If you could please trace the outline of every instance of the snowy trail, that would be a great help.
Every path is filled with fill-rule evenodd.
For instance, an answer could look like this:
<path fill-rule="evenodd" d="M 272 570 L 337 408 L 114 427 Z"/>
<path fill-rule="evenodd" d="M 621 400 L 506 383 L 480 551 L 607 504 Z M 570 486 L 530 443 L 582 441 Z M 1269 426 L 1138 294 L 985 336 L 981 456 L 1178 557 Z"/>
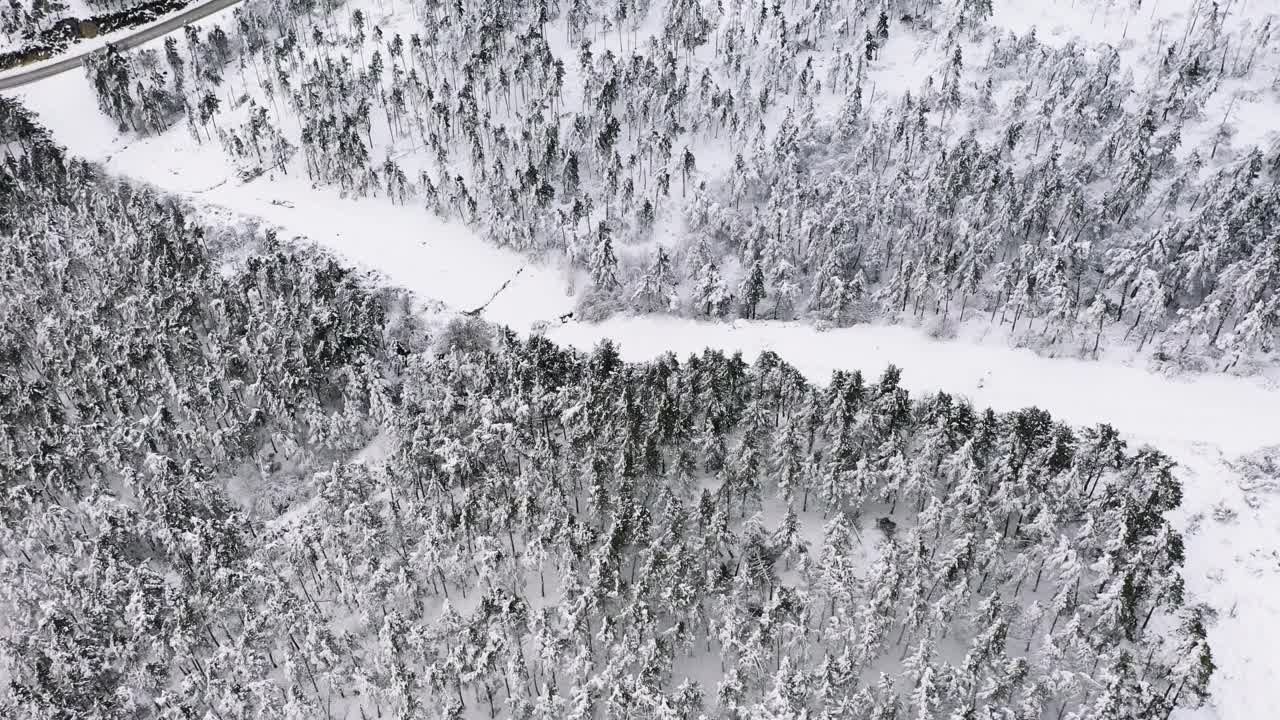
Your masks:
<path fill-rule="evenodd" d="M 825 382 L 834 369 L 857 369 L 874 378 L 891 362 L 904 369 L 903 383 L 915 393 L 942 389 L 1003 411 L 1036 404 L 1072 424 L 1112 423 L 1134 442 L 1155 444 L 1178 460 L 1186 497 L 1176 523 L 1187 535 L 1186 589 L 1191 602 L 1207 602 L 1220 613 L 1209 635 L 1219 667 L 1214 683 L 1214 707 L 1174 717 L 1248 718 L 1273 716 L 1280 703 L 1280 667 L 1273 661 L 1280 639 L 1280 525 L 1272 499 L 1250 495 L 1228 463 L 1244 453 L 1280 443 L 1280 389 L 1261 380 L 1218 375 L 1176 379 L 1113 363 L 1047 358 L 1002 345 L 933 340 L 911 327 L 866 326 L 823 332 L 799 323 L 763 322 L 712 323 L 664 317 L 615 318 L 600 324 L 555 323 L 555 318 L 573 309 L 566 273 L 485 243 L 463 226 L 428 216 L 419 207 L 394 205 L 384 199 L 347 200 L 331 189 L 312 187 L 305 177 L 279 176 L 241 183 L 218 147 L 194 144 L 182 127 L 155 138 L 123 140 L 97 110 L 81 76 L 69 72 L 17 92 L 60 141 L 77 155 L 105 162 L 109 170 L 176 192 L 211 212 L 256 219 L 312 241 L 426 299 L 435 299 L 460 312 L 485 304 L 483 316 L 525 333 L 550 320 L 546 335 L 557 342 L 588 350 L 605 337 L 617 341 L 626 360 L 645 360 L 670 350 L 682 356 L 709 346 L 750 356 L 771 349 L 814 381 Z M 1226 522 L 1210 517 L 1217 508 L 1228 510 Z"/>
<path fill-rule="evenodd" d="M 998 343 L 983 344 L 932 340 L 918 330 L 904 327 L 864 326 L 821 332 L 806 324 L 764 321 L 725 323 L 649 316 L 615 318 L 599 324 L 572 323 L 550 327 L 546 334 L 555 341 L 588 349 L 606 337 L 618 340 L 628 360 L 649 359 L 669 350 L 684 355 L 711 346 L 752 356 L 769 348 L 816 381 L 825 382 L 834 369 L 857 369 L 875 377 L 891 362 L 904 369 L 904 380 L 913 391 L 945 390 L 1004 411 L 1035 404 L 1074 424 L 1109 423 L 1154 442 L 1209 443 L 1232 455 L 1280 443 L 1280 389 L 1259 380 L 1217 374 L 1175 379 L 1112 363 L 1047 358 Z M 195 144 L 181 127 L 160 136 L 125 142 L 97 110 L 82 78 L 68 73 L 18 93 L 73 153 L 106 163 L 110 170 L 184 195 L 197 204 L 218 207 L 283 228 L 288 234 L 303 236 L 381 274 L 390 282 L 462 311 L 484 306 L 484 317 L 523 332 L 574 309 L 565 271 L 529 262 L 524 255 L 487 244 L 463 225 L 433 217 L 414 205 L 396 205 L 384 198 L 344 199 L 332 188 L 314 188 L 305 177 L 278 175 L 241 183 L 219 147 Z"/>
<path fill-rule="evenodd" d="M 1280 389 L 1263 381 L 1219 375 L 1175 379 L 1112 363 L 1047 358 L 1003 345 L 932 340 L 916 329 L 867 325 L 821 333 L 800 323 L 759 322 L 712 323 L 672 318 L 614 318 L 604 323 L 554 325 L 546 332 L 553 340 L 587 349 L 606 337 L 618 340 L 627 359 L 648 359 L 668 350 L 682 355 L 712 346 L 753 356 L 765 348 L 776 351 L 812 379 L 823 383 L 834 369 L 858 369 L 874 377 L 890 362 L 904 368 L 904 379 L 916 392 L 943 389 L 1004 411 L 1035 404 L 1076 425 L 1105 422 L 1154 442 L 1209 443 L 1231 456 L 1280 442 Z M 522 254 L 487 244 L 461 224 L 434 218 L 413 205 L 395 205 L 384 198 L 346 199 L 332 188 L 314 187 L 305 176 L 276 174 L 243 183 L 217 143 L 196 144 L 181 125 L 158 137 L 123 138 L 97 108 L 86 81 L 79 73 L 65 73 L 14 92 L 74 154 L 104 162 L 110 170 L 182 194 L 198 204 L 218 207 L 283 228 L 289 234 L 303 236 L 385 276 L 386 280 L 461 311 L 484 307 L 484 317 L 524 332 L 574 309 L 566 271 L 532 263 Z"/>
<path fill-rule="evenodd" d="M 555 317 L 572 309 L 573 299 L 565 294 L 567 276 L 552 268 L 530 265 L 526 256 L 482 242 L 463 225 L 433 217 L 416 205 L 396 205 L 384 198 L 346 199 L 334 188 L 313 186 L 304 175 L 275 173 L 244 183 L 215 141 L 197 145 L 182 125 L 155 137 L 122 137 L 97 107 L 84 77 L 77 73 L 66 73 L 10 93 L 24 101 L 59 142 L 80 157 L 104 163 L 109 171 L 155 185 L 205 206 L 282 228 L 282 236 L 302 235 L 362 266 L 379 271 L 390 282 L 463 311 L 487 305 L 484 315 L 523 329 L 549 317 Z M 505 280 L 511 283 L 499 293 L 493 293 Z"/>
<path fill-rule="evenodd" d="M 1260 379 L 1213 374 L 1179 379 L 1113 363 L 1044 357 L 1005 345 L 933 340 L 911 327 L 864 326 L 821 332 L 803 323 L 757 321 L 726 323 L 650 316 L 614 318 L 599 324 L 571 323 L 549 327 L 549 338 L 587 350 L 606 337 L 619 341 L 626 358 L 641 361 L 671 350 L 681 356 L 711 346 L 752 356 L 766 349 L 775 351 L 815 381 L 824 382 L 834 369 L 857 369 L 875 377 L 891 362 L 904 369 L 904 379 L 914 392 L 943 389 L 1004 411 L 1035 404 L 1076 425 L 1106 422 L 1151 442 L 1209 444 L 1232 456 L 1280 443 L 1280 388 Z M 382 275 L 389 282 L 462 311 L 484 306 L 484 317 L 524 332 L 573 310 L 566 273 L 486 243 L 461 224 L 432 217 L 415 206 L 396 205 L 383 198 L 344 199 L 334 189 L 313 187 L 305 177 L 278 175 L 241 183 L 218 147 L 194 144 L 181 127 L 160 136 L 124 141 L 96 108 L 83 78 L 68 73 L 18 92 L 59 140 L 82 157 L 106 162 L 110 170 L 184 195 L 197 204 L 218 207 L 280 227 L 288 234 L 302 236 Z"/>
<path fill-rule="evenodd" d="M 931 340 L 919 330 L 905 327 L 864 326 L 821 332 L 805 324 L 774 322 L 710 323 L 668 318 L 616 318 L 598 325 L 570 324 L 547 331 L 551 339 L 585 348 L 607 336 L 620 340 L 624 357 L 632 360 L 645 359 L 670 349 L 681 356 L 709 345 L 729 350 L 741 350 L 748 358 L 766 349 L 776 352 L 811 379 L 823 383 L 835 369 L 858 369 L 874 377 L 890 362 L 904 369 L 904 382 L 916 391 L 944 390 L 969 397 L 978 404 L 1006 411 L 1035 404 L 1074 424 L 1108 423 L 1154 440 L 1209 443 L 1229 453 L 1240 453 L 1280 442 L 1280 391 L 1257 380 L 1218 375 L 1182 379 L 1153 374 L 1137 368 L 1097 362 L 1039 356 L 1030 351 L 1000 345 Z"/>

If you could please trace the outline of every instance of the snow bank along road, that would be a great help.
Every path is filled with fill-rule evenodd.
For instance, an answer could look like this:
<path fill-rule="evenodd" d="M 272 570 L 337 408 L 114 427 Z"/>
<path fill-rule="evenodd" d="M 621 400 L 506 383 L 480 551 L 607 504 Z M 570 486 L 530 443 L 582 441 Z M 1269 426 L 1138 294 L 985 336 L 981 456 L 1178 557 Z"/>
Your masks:
<path fill-rule="evenodd" d="M 195 7 L 186 9 L 178 14 L 152 25 L 141 28 L 136 32 L 111 44 L 123 50 L 130 49 L 167 34 L 179 28 L 239 2 L 241 0 L 210 0 Z M 80 66 L 83 59 L 99 49 L 95 47 L 78 53 L 70 57 L 27 70 L 18 69 L 0 75 L 0 91 L 23 86 Z"/>

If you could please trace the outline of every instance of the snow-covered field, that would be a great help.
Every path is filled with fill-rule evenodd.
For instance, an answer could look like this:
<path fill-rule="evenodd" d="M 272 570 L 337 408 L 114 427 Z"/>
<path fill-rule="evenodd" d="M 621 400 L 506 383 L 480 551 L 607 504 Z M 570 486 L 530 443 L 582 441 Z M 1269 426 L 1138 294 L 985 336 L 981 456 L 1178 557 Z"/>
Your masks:
<path fill-rule="evenodd" d="M 383 198 L 348 200 L 332 189 L 312 186 L 303 175 L 275 173 L 244 183 L 216 144 L 195 145 L 181 126 L 155 138 L 121 136 L 99 112 L 84 77 L 69 72 L 16 92 L 72 153 L 104 163 L 108 170 L 173 191 L 229 222 L 258 221 L 319 244 L 399 285 L 460 312 L 482 306 L 500 289 L 483 316 L 523 332 L 542 331 L 557 342 L 588 349 L 606 337 L 618 342 L 626 360 L 648 359 L 670 350 L 681 355 L 709 346 L 751 355 L 771 349 L 817 382 L 837 369 L 858 369 L 874 375 L 890 362 L 904 369 L 904 382 L 913 391 L 946 390 L 1003 411 L 1034 404 L 1073 424 L 1111 423 L 1135 443 L 1152 443 L 1178 460 L 1186 496 L 1177 523 L 1186 536 L 1188 600 L 1209 604 L 1218 614 L 1209 631 L 1217 665 L 1211 704 L 1199 714 L 1224 719 L 1275 717 L 1280 707 L 1280 534 L 1279 477 L 1269 486 L 1241 467 L 1242 459 L 1271 447 L 1280 453 L 1280 387 L 1265 379 L 1215 375 L 1180 377 L 1155 374 L 1129 364 L 1048 358 L 996 342 L 940 341 L 907 327 L 864 326 L 821 332 L 805 324 L 758 321 L 723 323 L 661 317 L 617 317 L 596 325 L 558 320 L 576 306 L 571 273 L 489 245 L 459 223 L 440 220 L 411 205 L 396 205 Z M 1176 34 L 1180 2 L 1152 0 L 1130 11 L 1078 1 L 1071 3 L 1009 3 L 996 8 L 998 22 L 1020 32 L 1036 25 L 1063 42 L 1082 35 L 1119 44 L 1139 69 L 1146 50 L 1131 41 L 1167 26 Z M 1238 137 L 1257 142 L 1270 133 L 1277 108 L 1269 98 L 1242 94 L 1232 111 L 1239 120 Z M 917 84 L 910 68 L 920 55 L 903 51 L 900 60 L 877 78 L 880 87 Z M 1259 0 L 1226 4 L 1237 18 L 1266 5 Z"/>

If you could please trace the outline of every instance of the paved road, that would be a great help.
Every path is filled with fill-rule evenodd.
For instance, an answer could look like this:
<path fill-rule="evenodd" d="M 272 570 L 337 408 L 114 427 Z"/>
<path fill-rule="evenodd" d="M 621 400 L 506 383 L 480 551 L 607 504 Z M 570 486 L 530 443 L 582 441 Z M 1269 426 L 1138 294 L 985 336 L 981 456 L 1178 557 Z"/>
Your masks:
<path fill-rule="evenodd" d="M 209 0 L 202 4 L 185 10 L 178 14 L 157 24 L 148 26 L 111 44 L 121 49 L 130 49 L 167 34 L 179 28 L 237 3 L 242 0 Z M 0 75 L 0 91 L 23 86 L 80 66 L 83 58 L 95 51 L 96 49 L 86 50 L 64 59 L 24 71 L 19 68 Z"/>

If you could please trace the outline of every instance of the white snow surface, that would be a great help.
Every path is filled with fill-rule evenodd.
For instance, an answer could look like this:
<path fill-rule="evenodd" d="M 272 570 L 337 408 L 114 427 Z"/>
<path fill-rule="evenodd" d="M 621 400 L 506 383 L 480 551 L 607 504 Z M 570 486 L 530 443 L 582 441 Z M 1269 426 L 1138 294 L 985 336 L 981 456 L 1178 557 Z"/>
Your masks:
<path fill-rule="evenodd" d="M 553 341 L 588 350 L 606 337 L 617 341 L 626 360 L 648 360 L 668 350 L 682 356 L 709 346 L 753 358 L 761 350 L 772 350 L 813 380 L 824 383 L 834 369 L 857 369 L 874 379 L 889 362 L 903 368 L 903 384 L 915 393 L 944 390 L 1001 411 L 1035 405 L 1072 424 L 1112 423 L 1135 444 L 1151 443 L 1178 460 L 1186 497 L 1175 521 L 1186 537 L 1187 601 L 1207 603 L 1219 613 L 1208 635 L 1217 665 L 1211 703 L 1201 710 L 1181 712 L 1174 717 L 1232 720 L 1280 717 L 1280 502 L 1252 485 L 1233 466 L 1240 456 L 1280 444 L 1280 387 L 1265 379 L 1218 375 L 1173 377 L 1114 362 L 1048 358 L 1000 344 L 934 340 L 913 327 L 862 326 L 823 332 L 805 324 L 761 321 L 724 323 L 660 317 L 617 317 L 596 325 L 556 320 L 575 307 L 569 272 L 487 244 L 463 225 L 431 217 L 418 207 L 394 205 L 384 198 L 346 199 L 333 189 L 313 187 L 303 176 L 274 174 L 243 183 L 216 144 L 196 145 L 180 126 L 156 138 L 121 137 L 97 108 L 83 75 L 72 71 L 15 92 L 72 153 L 104 163 L 110 171 L 176 192 L 212 213 L 256 220 L 281 228 L 281 235 L 304 237 L 426 299 L 436 299 L 459 311 L 480 307 L 505 281 L 512 281 L 485 309 L 484 317 L 523 332 L 543 331 Z M 1124 37 L 1113 10 L 1106 24 L 1091 19 L 1092 2 L 1078 0 L 1037 15 L 1021 2 L 998 3 L 997 15 L 1010 11 L 1010 28 L 1033 24 L 1064 40 L 1100 26 L 1106 40 L 1119 41 Z M 1150 0 L 1154 19 L 1173 14 L 1186 2 Z"/>

